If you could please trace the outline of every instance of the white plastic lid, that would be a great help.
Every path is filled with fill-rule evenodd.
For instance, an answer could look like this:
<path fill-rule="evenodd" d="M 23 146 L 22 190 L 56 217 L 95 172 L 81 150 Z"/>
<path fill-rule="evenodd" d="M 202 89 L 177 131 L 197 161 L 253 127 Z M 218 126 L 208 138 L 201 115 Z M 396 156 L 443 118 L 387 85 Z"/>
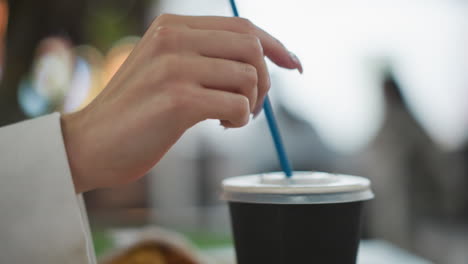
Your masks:
<path fill-rule="evenodd" d="M 230 178 L 223 181 L 223 199 L 230 201 L 253 203 L 284 204 L 307 204 L 330 203 L 341 203 L 368 200 L 373 198 L 374 196 L 370 188 L 370 181 L 364 177 L 318 172 L 295 172 L 292 178 L 286 178 L 282 172 L 275 172 L 263 174 L 242 176 Z"/>

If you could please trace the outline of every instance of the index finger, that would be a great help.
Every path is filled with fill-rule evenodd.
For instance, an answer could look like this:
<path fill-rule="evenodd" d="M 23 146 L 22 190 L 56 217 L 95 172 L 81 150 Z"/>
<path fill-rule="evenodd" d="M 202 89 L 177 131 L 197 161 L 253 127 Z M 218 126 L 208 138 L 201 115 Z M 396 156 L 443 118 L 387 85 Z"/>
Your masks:
<path fill-rule="evenodd" d="M 197 29 L 216 30 L 221 30 L 254 35 L 258 37 L 262 45 L 265 55 L 276 64 L 281 67 L 292 69 L 297 69 L 300 73 L 304 72 L 300 61 L 293 53 L 289 52 L 281 42 L 245 18 L 233 17 L 209 16 L 190 16 L 168 15 L 163 15 L 158 18 L 160 24 L 170 23 L 173 24 L 183 24 L 191 28 Z"/>

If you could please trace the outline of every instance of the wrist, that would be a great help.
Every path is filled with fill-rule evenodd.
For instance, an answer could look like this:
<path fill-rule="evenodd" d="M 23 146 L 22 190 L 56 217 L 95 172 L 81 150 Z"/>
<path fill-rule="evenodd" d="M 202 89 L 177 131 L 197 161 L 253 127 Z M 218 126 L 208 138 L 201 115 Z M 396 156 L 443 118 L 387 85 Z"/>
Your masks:
<path fill-rule="evenodd" d="M 66 151 L 71 174 L 75 189 L 76 193 L 81 193 L 93 189 L 90 185 L 86 179 L 85 164 L 83 157 L 84 152 L 85 148 L 79 134 L 84 132 L 81 124 L 79 116 L 79 112 L 76 113 L 68 114 L 61 116 L 61 125 L 63 138 Z"/>

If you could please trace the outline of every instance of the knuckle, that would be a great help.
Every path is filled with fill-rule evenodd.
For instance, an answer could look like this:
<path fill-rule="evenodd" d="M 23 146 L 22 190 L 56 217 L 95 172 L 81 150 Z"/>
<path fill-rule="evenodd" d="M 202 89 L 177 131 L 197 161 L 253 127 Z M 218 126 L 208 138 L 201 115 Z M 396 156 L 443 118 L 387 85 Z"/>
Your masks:
<path fill-rule="evenodd" d="M 169 54 L 160 57 L 160 71 L 166 78 L 174 75 L 180 70 L 182 62 L 182 58 L 179 56 L 175 54 Z"/>
<path fill-rule="evenodd" d="M 173 109 L 179 112 L 185 112 L 185 110 L 190 109 L 193 97 L 191 94 L 191 89 L 190 89 L 188 84 L 182 83 L 176 83 L 170 88 L 169 93 L 169 101 L 172 109 Z"/>
<path fill-rule="evenodd" d="M 265 85 L 263 87 L 259 87 L 259 89 L 258 94 L 259 98 L 264 97 L 269 91 L 271 87 L 270 83 L 268 80 Z"/>
<path fill-rule="evenodd" d="M 179 56 L 175 54 L 168 54 L 162 57 L 162 64 L 165 70 L 172 71 L 170 72 L 175 71 L 179 68 L 180 68 L 181 60 L 180 56 Z"/>
<path fill-rule="evenodd" d="M 177 32 L 176 28 L 165 25 L 160 25 L 162 26 L 158 26 L 155 31 L 155 36 L 158 37 L 164 38 L 165 37 L 169 37 L 177 33 Z"/>
<path fill-rule="evenodd" d="M 180 35 L 180 33 L 178 29 L 172 27 L 164 26 L 160 26 L 156 28 L 154 35 L 155 49 L 159 51 L 163 51 L 171 49 L 173 47 L 179 43 Z"/>
<path fill-rule="evenodd" d="M 174 16 L 175 15 L 169 14 L 161 14 L 153 21 L 153 25 L 158 26 L 166 25 L 170 23 L 172 20 Z"/>
<path fill-rule="evenodd" d="M 246 31 L 248 32 L 254 29 L 255 27 L 253 23 L 248 19 L 244 18 L 235 18 L 237 24 Z"/>
<path fill-rule="evenodd" d="M 256 35 L 250 34 L 246 34 L 247 44 L 246 43 L 247 47 L 246 48 L 249 53 L 253 56 L 257 58 L 259 57 L 263 57 L 263 48 L 261 44 L 260 40 Z"/>
<path fill-rule="evenodd" d="M 244 77 L 247 84 L 248 84 L 251 86 L 256 86 L 258 82 L 258 75 L 257 70 L 254 66 L 247 64 L 242 67 L 245 75 Z"/>
<path fill-rule="evenodd" d="M 258 97 L 261 98 L 265 96 L 263 95 L 266 95 L 270 89 L 271 85 L 270 77 L 269 77 L 268 73 L 266 73 L 262 80 L 263 81 L 259 81 L 258 90 Z"/>

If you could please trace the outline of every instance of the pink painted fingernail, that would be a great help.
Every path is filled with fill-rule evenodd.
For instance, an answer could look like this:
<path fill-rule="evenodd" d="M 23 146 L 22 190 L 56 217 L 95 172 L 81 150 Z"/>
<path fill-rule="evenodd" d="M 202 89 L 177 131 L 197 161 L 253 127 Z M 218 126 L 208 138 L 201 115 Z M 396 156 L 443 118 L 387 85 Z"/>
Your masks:
<path fill-rule="evenodd" d="M 303 73 L 303 69 L 302 64 L 299 59 L 294 53 L 290 52 L 289 51 L 290 58 L 292 62 L 296 65 L 296 67 L 301 74 Z"/>
<path fill-rule="evenodd" d="M 224 121 L 220 121 L 219 125 L 224 129 L 225 132 L 227 129 L 228 131 L 229 127 L 227 127 L 224 125 Z"/>
<path fill-rule="evenodd" d="M 260 104 L 254 109 L 253 114 L 253 119 L 255 120 L 262 111 L 263 107 L 263 100 L 261 104 Z"/>
<path fill-rule="evenodd" d="M 258 111 L 257 109 L 253 114 L 253 120 L 255 120 L 259 115 L 262 111 L 262 110 L 261 106 L 259 109 L 258 107 Z"/>

